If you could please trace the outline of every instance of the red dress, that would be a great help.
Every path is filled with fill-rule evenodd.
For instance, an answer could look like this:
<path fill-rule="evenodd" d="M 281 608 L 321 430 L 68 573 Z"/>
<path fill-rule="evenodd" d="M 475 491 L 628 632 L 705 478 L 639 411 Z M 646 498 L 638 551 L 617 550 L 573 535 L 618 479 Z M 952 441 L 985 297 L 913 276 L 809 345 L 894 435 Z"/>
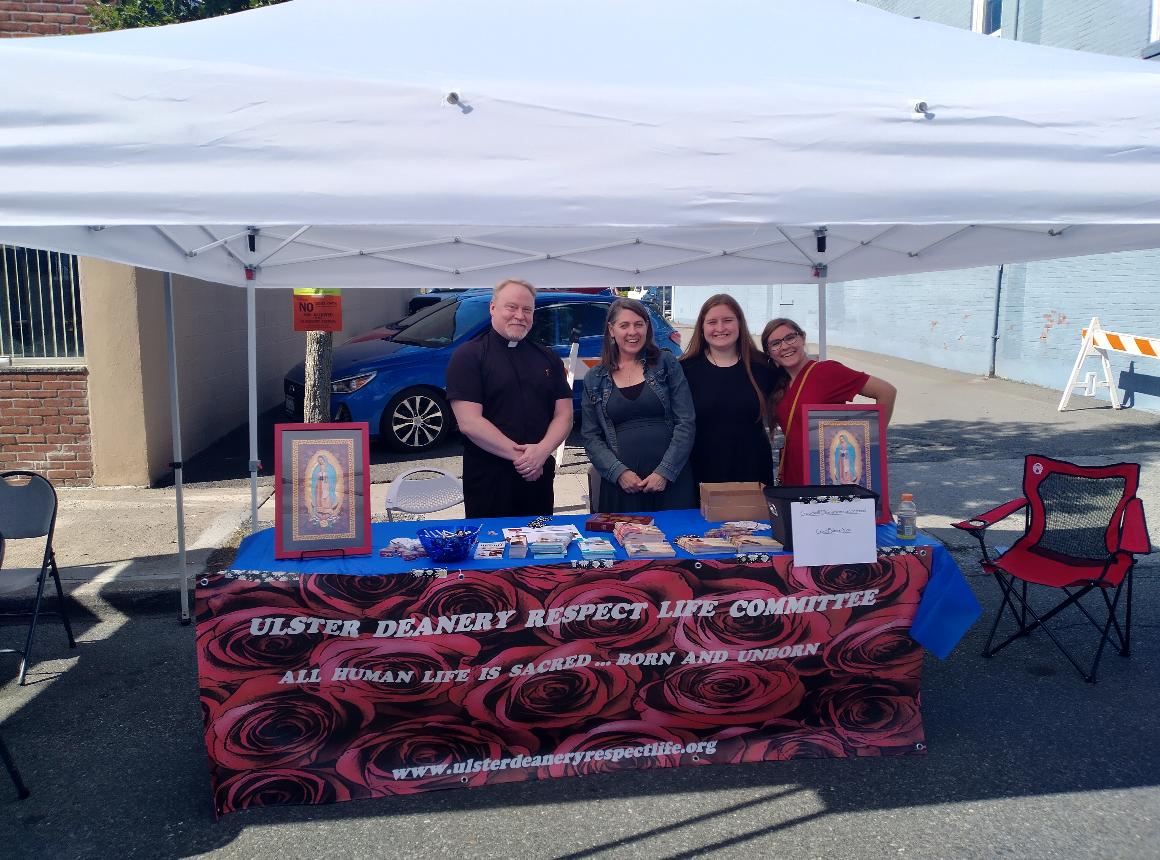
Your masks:
<path fill-rule="evenodd" d="M 786 438 L 786 448 L 780 482 L 784 485 L 800 485 L 805 483 L 805 473 L 803 469 L 803 452 L 805 440 L 801 435 L 798 425 L 802 408 L 810 404 L 841 404 L 849 402 L 863 389 L 870 378 L 869 374 L 853 370 L 835 360 L 808 363 L 789 386 L 776 407 L 777 422 L 782 428 Z M 796 399 L 797 405 L 792 418 L 789 413 Z M 798 396 L 804 378 L 805 386 Z"/>

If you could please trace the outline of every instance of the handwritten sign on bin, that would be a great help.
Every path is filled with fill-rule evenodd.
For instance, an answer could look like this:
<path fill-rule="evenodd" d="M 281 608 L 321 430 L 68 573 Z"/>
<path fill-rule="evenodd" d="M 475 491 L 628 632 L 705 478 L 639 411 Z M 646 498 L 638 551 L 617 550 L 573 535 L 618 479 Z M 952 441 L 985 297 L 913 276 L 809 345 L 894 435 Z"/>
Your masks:
<path fill-rule="evenodd" d="M 866 563 L 873 563 L 877 560 L 874 500 L 867 498 L 821 503 L 791 502 L 790 511 L 795 565 L 802 566 Z"/>

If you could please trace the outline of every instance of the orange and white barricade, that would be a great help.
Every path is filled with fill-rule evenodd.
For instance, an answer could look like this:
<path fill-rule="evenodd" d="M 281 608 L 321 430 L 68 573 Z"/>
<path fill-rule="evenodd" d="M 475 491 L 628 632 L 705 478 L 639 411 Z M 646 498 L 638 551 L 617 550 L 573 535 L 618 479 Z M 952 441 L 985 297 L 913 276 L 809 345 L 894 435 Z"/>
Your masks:
<path fill-rule="evenodd" d="M 1098 388 L 1108 388 L 1112 407 L 1119 410 L 1122 406 L 1113 377 L 1108 354 L 1114 352 L 1152 358 L 1160 357 L 1160 339 L 1117 333 L 1104 330 L 1100 325 L 1098 317 L 1093 317 L 1089 326 L 1081 330 L 1082 344 L 1070 377 L 1057 410 L 1064 411 L 1072 394 L 1079 387 L 1086 396 L 1092 396 Z M 1086 359 L 1098 356 L 1103 373 L 1103 381 L 1097 381 L 1097 371 L 1088 371 L 1083 381 L 1078 380 Z"/>

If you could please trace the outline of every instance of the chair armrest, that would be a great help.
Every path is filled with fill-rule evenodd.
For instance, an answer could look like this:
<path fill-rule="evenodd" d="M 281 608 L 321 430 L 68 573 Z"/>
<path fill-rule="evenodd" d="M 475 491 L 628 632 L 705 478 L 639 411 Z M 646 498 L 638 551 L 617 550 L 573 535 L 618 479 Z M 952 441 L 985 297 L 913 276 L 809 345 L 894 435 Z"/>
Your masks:
<path fill-rule="evenodd" d="M 1025 498 L 1019 498 L 1005 503 L 986 512 L 969 519 L 953 523 L 952 526 L 979 536 L 988 528 L 1029 504 Z"/>
<path fill-rule="evenodd" d="M 1116 549 L 1132 553 L 1146 554 L 1152 552 L 1147 529 L 1142 500 L 1137 497 L 1132 497 L 1128 502 L 1125 508 L 1119 536 L 1119 544 Z"/>

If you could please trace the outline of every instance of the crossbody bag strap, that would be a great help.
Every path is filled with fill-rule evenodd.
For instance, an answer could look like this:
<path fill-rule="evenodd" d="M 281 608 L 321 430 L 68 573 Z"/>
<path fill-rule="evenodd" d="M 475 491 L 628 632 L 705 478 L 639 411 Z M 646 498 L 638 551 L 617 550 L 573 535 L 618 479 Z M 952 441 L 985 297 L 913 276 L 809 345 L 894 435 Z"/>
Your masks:
<path fill-rule="evenodd" d="M 784 478 L 784 463 L 789 446 L 788 442 L 791 429 L 796 426 L 794 420 L 799 399 L 808 379 L 809 375 L 817 364 L 813 362 L 803 372 L 802 381 L 795 393 L 787 419 L 787 425 L 784 429 L 784 442 L 780 453 L 778 477 L 779 482 Z"/>

